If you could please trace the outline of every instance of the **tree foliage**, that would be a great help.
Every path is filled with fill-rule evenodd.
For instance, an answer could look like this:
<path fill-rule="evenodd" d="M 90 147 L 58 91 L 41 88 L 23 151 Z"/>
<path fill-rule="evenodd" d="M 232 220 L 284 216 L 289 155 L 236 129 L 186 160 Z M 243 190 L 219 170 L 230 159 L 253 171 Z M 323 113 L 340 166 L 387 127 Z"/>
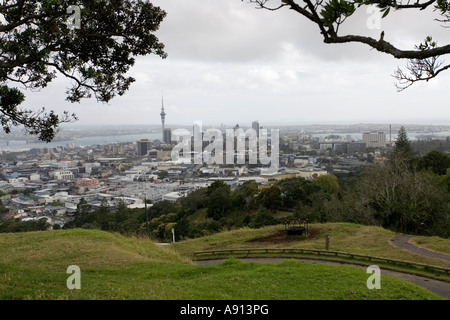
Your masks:
<path fill-rule="evenodd" d="M 23 125 L 28 134 L 38 135 L 42 141 L 52 141 L 61 123 L 76 120 L 76 115 L 66 112 L 59 116 L 54 111 L 46 112 L 45 107 L 38 111 L 21 107 L 25 97 L 13 84 L 19 84 L 27 89 L 36 90 L 44 88 L 58 76 L 67 77 L 73 85 L 66 92 L 68 101 L 75 102 L 94 96 L 99 102 L 108 102 L 116 96 L 125 94 L 134 79 L 125 75 L 134 64 L 136 56 L 152 54 L 165 58 L 164 46 L 154 34 L 166 15 L 164 11 L 153 5 L 147 0 L 57 0 L 7 0 L 0 3 L 0 88 L 2 123 L 4 131 L 9 132 L 13 126 Z M 74 6 L 80 9 L 78 13 L 79 27 L 71 27 Z"/>
<path fill-rule="evenodd" d="M 325 192 L 329 194 L 333 194 L 339 191 L 339 183 L 337 177 L 334 175 L 329 174 L 325 175 L 321 175 L 315 179 L 315 183 L 319 185 L 322 189 Z"/>
<path fill-rule="evenodd" d="M 207 189 L 205 188 L 200 188 L 190 192 L 185 196 L 181 198 L 179 202 L 182 207 L 185 211 L 186 214 L 191 214 L 202 208 L 206 208 L 208 205 Z"/>
<path fill-rule="evenodd" d="M 208 201 L 208 216 L 216 220 L 220 220 L 232 206 L 231 191 L 229 185 L 221 180 L 217 180 L 211 184 L 207 189 Z"/>
<path fill-rule="evenodd" d="M 406 129 L 402 125 L 399 130 L 397 138 L 394 146 L 390 154 L 390 161 L 392 166 L 398 168 L 398 170 L 403 170 L 405 166 L 409 170 L 413 170 L 416 165 L 417 158 L 414 151 L 413 147 L 407 135 Z"/>
<path fill-rule="evenodd" d="M 307 198 L 306 190 L 303 188 L 306 180 L 298 178 L 292 178 L 279 181 L 277 184 L 281 191 L 282 203 L 283 208 L 292 208 L 296 206 L 300 202 L 305 202 Z"/>
<path fill-rule="evenodd" d="M 441 152 L 435 150 L 428 153 L 422 157 L 418 161 L 418 170 L 430 170 L 434 173 L 438 175 L 445 175 L 450 167 L 450 156 Z"/>
<path fill-rule="evenodd" d="M 261 207 L 250 219 L 250 221 L 248 226 L 251 228 L 260 228 L 264 226 L 277 224 L 278 220 L 271 214 L 269 210 L 264 207 Z"/>
<path fill-rule="evenodd" d="M 259 207 L 258 199 L 258 195 L 260 191 L 258 185 L 255 181 L 246 181 L 241 185 L 235 188 L 233 191 L 232 197 L 233 207 L 242 209 L 247 210 L 253 210 Z"/>
<path fill-rule="evenodd" d="M 281 191 L 280 187 L 276 186 L 277 185 L 273 185 L 269 187 L 261 190 L 260 197 L 262 206 L 268 209 L 273 212 L 277 210 L 282 208 L 283 202 Z"/>
<path fill-rule="evenodd" d="M 149 210 L 149 215 L 151 218 L 156 217 L 158 217 L 165 214 L 171 213 L 176 211 L 176 208 L 174 203 L 170 201 L 166 200 L 162 200 L 162 201 L 155 202 L 148 210 Z"/>
<path fill-rule="evenodd" d="M 0 221 L 0 233 L 24 232 L 37 231 L 43 231 L 48 230 L 51 226 L 45 218 L 36 220 L 24 221 L 17 219 L 12 219 L 5 221 Z"/>

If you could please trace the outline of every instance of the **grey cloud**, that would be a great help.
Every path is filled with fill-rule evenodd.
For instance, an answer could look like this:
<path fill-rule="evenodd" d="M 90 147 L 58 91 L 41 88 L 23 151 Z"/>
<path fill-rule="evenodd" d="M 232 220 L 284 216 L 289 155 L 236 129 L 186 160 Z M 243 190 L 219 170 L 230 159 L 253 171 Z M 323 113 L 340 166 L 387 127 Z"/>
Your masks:
<path fill-rule="evenodd" d="M 166 10 L 168 14 L 157 34 L 166 47 L 168 58 L 164 60 L 154 56 L 139 57 L 130 73 L 137 78 L 125 96 L 116 98 L 108 105 L 99 104 L 93 99 L 83 100 L 81 104 L 69 104 L 64 101 L 64 93 L 68 80 L 61 77 L 40 93 L 26 92 L 28 104 L 73 112 L 80 116 L 80 123 L 147 123 L 158 124 L 162 89 L 168 112 L 167 123 L 183 123 L 201 120 L 205 122 L 248 123 L 257 115 L 261 122 L 322 121 L 337 121 L 363 119 L 400 118 L 406 114 L 403 106 L 408 106 L 408 116 L 420 119 L 423 115 L 420 109 L 426 104 L 426 94 L 436 97 L 432 105 L 423 110 L 440 116 L 448 102 L 438 99 L 444 96 L 446 75 L 427 84 L 415 87 L 401 95 L 395 92 L 394 81 L 390 74 L 402 63 L 385 54 L 379 53 L 361 44 L 328 45 L 324 43 L 316 26 L 291 10 L 281 10 L 273 12 L 258 10 L 244 1 L 236 0 L 152 0 L 154 4 Z M 382 20 L 380 30 L 371 30 L 367 28 L 368 13 L 362 11 L 348 20 L 348 32 L 360 31 L 366 35 L 378 37 L 381 30 L 385 31 L 387 40 L 406 46 L 412 46 L 428 35 L 434 35 L 436 40 L 444 39 L 447 31 L 431 19 L 422 19 L 423 13 L 418 11 L 412 14 L 395 13 Z M 127 106 L 132 106 L 129 112 L 124 112 Z M 376 114 L 368 114 L 368 110 L 375 110 Z M 212 112 L 201 114 L 205 109 Z"/>
<path fill-rule="evenodd" d="M 324 44 L 317 26 L 295 12 L 285 9 L 272 12 L 267 10 L 255 9 L 254 5 L 236 0 L 227 1 L 213 0 L 208 1 L 194 0 L 187 1 L 171 0 L 159 0 L 153 2 L 168 12 L 166 20 L 162 23 L 159 37 L 166 45 L 169 59 L 181 59 L 240 63 L 277 58 L 284 42 L 294 44 L 305 56 L 313 56 L 321 60 L 365 60 L 370 48 L 361 44 L 352 44 L 330 45 Z M 398 40 L 409 39 L 417 43 L 421 41 L 428 35 L 436 35 L 437 39 L 445 39 L 446 30 L 432 19 L 438 16 L 433 10 L 421 11 L 406 10 L 392 13 L 382 20 L 380 29 L 369 29 L 368 22 L 374 15 L 373 11 L 367 13 L 366 8 L 360 8 L 355 15 L 348 19 L 344 28 L 343 32 L 362 34 L 377 38 L 383 29 L 386 34 L 386 40 L 405 45 Z"/>

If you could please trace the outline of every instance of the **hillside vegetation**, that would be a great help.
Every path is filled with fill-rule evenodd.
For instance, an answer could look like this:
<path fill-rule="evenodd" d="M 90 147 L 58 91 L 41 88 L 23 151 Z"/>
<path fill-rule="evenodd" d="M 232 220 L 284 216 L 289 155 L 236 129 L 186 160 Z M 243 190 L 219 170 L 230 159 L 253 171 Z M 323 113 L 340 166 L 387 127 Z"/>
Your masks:
<path fill-rule="evenodd" d="M 346 266 L 315 265 L 292 260 L 277 264 L 267 264 L 245 263 L 232 259 L 218 265 L 199 266 L 194 264 L 169 246 L 160 246 L 147 239 L 129 237 L 97 230 L 72 229 L 21 233 L 0 234 L 0 299 L 168 299 L 172 300 L 185 299 L 191 300 L 200 299 L 367 299 L 439 299 L 439 297 L 416 285 L 394 278 L 382 275 L 382 290 L 369 290 L 366 286 L 368 275 L 363 269 Z M 68 290 L 67 281 L 71 274 L 66 273 L 67 267 L 75 264 L 80 268 L 81 289 Z"/>

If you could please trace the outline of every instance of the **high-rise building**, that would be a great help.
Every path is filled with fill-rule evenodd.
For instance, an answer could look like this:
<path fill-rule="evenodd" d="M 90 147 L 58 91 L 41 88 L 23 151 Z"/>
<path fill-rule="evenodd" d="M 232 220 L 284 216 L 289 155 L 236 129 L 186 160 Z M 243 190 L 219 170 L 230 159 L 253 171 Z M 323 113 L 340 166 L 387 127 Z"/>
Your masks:
<path fill-rule="evenodd" d="M 253 121 L 252 123 L 252 127 L 256 132 L 257 137 L 259 137 L 259 122 L 257 121 Z"/>
<path fill-rule="evenodd" d="M 367 132 L 363 134 L 363 140 L 366 144 L 367 149 L 368 148 L 373 147 L 375 148 L 380 147 L 386 147 L 386 134 L 383 132 Z"/>
<path fill-rule="evenodd" d="M 192 139 L 191 144 L 192 142 L 192 147 L 194 147 L 194 143 L 199 143 L 197 144 L 203 145 L 204 144 L 203 139 L 204 133 L 202 130 L 202 125 L 199 123 L 195 123 L 193 124 L 192 135 Z"/>
<path fill-rule="evenodd" d="M 151 142 L 147 139 L 142 139 L 139 141 L 137 141 L 137 151 L 138 155 L 142 156 L 147 155 L 148 152 L 151 148 Z"/>
<path fill-rule="evenodd" d="M 171 144 L 172 139 L 171 138 L 171 129 L 167 128 L 169 129 L 164 129 L 164 131 L 163 142 L 167 144 Z"/>

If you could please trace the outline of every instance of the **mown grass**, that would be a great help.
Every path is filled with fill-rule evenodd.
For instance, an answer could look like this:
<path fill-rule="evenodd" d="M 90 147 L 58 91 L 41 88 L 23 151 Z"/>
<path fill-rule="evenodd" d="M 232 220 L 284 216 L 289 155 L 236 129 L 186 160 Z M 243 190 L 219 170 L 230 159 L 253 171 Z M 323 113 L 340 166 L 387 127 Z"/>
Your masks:
<path fill-rule="evenodd" d="M 438 237 L 434 236 L 430 237 L 420 236 L 415 236 L 417 237 L 413 237 L 410 241 L 412 243 L 431 250 L 450 255 L 450 239 L 445 239 Z"/>
<path fill-rule="evenodd" d="M 88 300 L 119 299 L 135 300 L 146 299 L 162 300 L 233 299 L 265 299 L 276 300 L 299 299 L 329 300 L 342 299 L 396 300 L 403 299 L 439 299 L 441 298 L 416 285 L 381 274 L 381 290 L 369 290 L 366 285 L 368 275 L 364 269 L 347 266 L 316 265 L 290 260 L 274 264 L 245 263 L 232 259 L 217 265 L 196 265 L 168 246 L 159 246 L 149 240 L 137 238 L 131 238 L 96 230 L 59 230 L 13 234 L 0 234 L 0 299 L 77 299 Z M 68 290 L 66 283 L 69 276 L 66 272 L 68 265 L 78 265 L 81 271 L 81 289 Z"/>

